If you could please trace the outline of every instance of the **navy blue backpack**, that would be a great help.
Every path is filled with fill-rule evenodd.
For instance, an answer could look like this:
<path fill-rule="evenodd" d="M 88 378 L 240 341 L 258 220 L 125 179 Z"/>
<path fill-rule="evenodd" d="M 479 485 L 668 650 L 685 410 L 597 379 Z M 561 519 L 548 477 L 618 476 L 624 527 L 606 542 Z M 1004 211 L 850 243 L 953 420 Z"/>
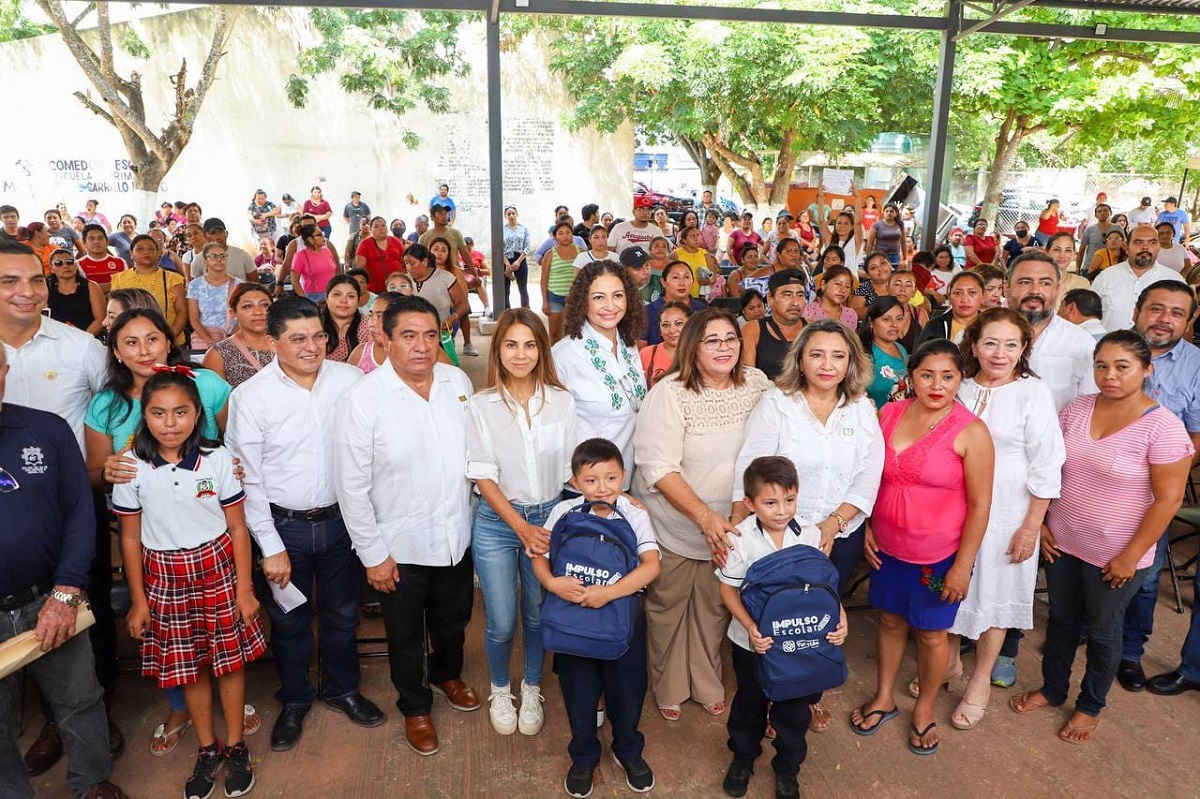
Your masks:
<path fill-rule="evenodd" d="M 756 660 L 758 680 L 764 694 L 770 701 L 783 701 L 819 693 L 842 685 L 849 676 L 842 646 L 831 645 L 826 638 L 840 621 L 840 602 L 837 590 L 838 574 L 836 567 L 819 549 L 797 544 L 769 554 L 749 566 L 740 591 L 741 600 L 763 636 L 773 638 L 773 646 Z"/>
<path fill-rule="evenodd" d="M 551 533 L 549 558 L 552 575 L 575 577 L 585 584 L 610 585 L 627 575 L 638 565 L 637 540 L 631 525 L 612 504 L 583 502 L 559 518 Z M 600 608 L 587 608 L 564 600 L 547 591 L 541 607 L 541 629 L 545 648 L 551 652 L 605 660 L 616 660 L 628 650 L 638 609 L 637 595 L 620 598 Z M 612 515 L 603 517 L 587 512 L 594 505 L 604 505 L 613 509 Z"/>

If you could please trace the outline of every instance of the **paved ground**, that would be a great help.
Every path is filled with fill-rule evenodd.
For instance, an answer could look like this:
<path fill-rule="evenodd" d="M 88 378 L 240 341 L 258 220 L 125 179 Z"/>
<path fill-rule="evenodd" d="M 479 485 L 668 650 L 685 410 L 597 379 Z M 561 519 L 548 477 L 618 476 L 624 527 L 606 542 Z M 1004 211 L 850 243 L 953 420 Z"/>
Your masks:
<path fill-rule="evenodd" d="M 846 722 L 850 708 L 867 699 L 874 683 L 875 617 L 870 610 L 852 612 L 847 652 L 852 671 L 848 684 L 826 695 L 836 717 L 829 733 L 809 736 L 810 754 L 801 779 L 807 797 L 1058 797 L 1062 796 L 1182 798 L 1200 795 L 1195 785 L 1196 727 L 1200 717 L 1200 692 L 1169 699 L 1113 688 L 1097 739 L 1088 747 L 1069 746 L 1055 738 L 1067 712 L 1063 710 L 1019 718 L 1005 707 L 1010 691 L 995 689 L 987 716 L 975 732 L 957 732 L 947 722 L 960 693 L 940 697 L 937 710 L 943 741 L 939 754 L 921 759 L 906 751 L 905 721 L 913 701 L 905 695 L 896 697 L 903 716 L 869 739 L 853 735 Z M 292 752 L 271 753 L 267 738 L 277 710 L 272 697 L 277 680 L 270 662 L 251 666 L 249 697 L 265 714 L 264 732 L 250 739 L 259 781 L 252 796 L 321 799 L 328 797 L 513 797 L 517 799 L 565 796 L 561 787 L 566 768 L 567 727 L 555 676 L 546 668 L 546 727 L 537 737 L 495 735 L 485 712 L 458 713 L 436 699 L 433 716 L 441 737 L 442 751 L 432 758 L 419 758 L 406 745 L 384 658 L 363 659 L 363 691 L 388 711 L 388 723 L 371 731 L 351 726 L 344 718 L 318 705 L 308 717 L 304 739 Z M 717 797 L 728 758 L 723 719 L 711 718 L 697 705 L 687 704 L 681 723 L 663 722 L 648 697 L 641 727 L 647 738 L 646 757 L 659 780 L 652 797 Z M 114 777 L 133 798 L 178 797 L 191 765 L 196 740 L 190 733 L 174 754 L 157 760 L 147 753 L 149 735 L 166 711 L 162 696 L 146 681 L 132 675 L 121 677 L 116 715 L 129 740 L 129 750 L 116 765 Z M 1169 581 L 1163 580 L 1155 633 L 1143 664 L 1150 675 L 1175 667 L 1188 616 L 1174 613 Z M 469 628 L 465 679 L 486 694 L 486 668 L 482 650 L 482 601 Z M 1035 631 L 1023 642 L 1018 689 L 1038 686 L 1042 632 Z M 601 799 L 631 795 L 608 756 L 607 744 L 595 796 Z M 64 764 L 35 781 L 39 798 L 66 799 Z M 751 786 L 750 797 L 772 796 L 768 745 Z M 28 700 L 22 744 L 27 746 L 40 725 L 39 713 Z M 464 358 L 464 366 L 476 381 L 484 374 L 486 358 Z M 360 636 L 382 636 L 379 622 L 363 622 Z M 1037 603 L 1037 625 L 1044 630 L 1045 604 Z M 1195 555 L 1195 540 L 1180 548 L 1180 555 Z M 726 682 L 732 697 L 732 673 L 726 664 Z M 1191 587 L 1184 587 L 1185 605 L 1190 609 Z M 916 672 L 910 656 L 904 674 Z"/>

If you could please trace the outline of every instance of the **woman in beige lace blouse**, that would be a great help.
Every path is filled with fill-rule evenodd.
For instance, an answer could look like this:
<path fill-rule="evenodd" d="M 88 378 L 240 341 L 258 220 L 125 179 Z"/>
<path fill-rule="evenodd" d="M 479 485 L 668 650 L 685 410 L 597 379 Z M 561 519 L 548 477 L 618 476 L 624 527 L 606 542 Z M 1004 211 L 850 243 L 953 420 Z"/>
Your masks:
<path fill-rule="evenodd" d="M 726 706 L 719 651 L 730 618 L 721 601 L 711 561 L 723 563 L 730 533 L 737 533 L 729 520 L 735 460 L 743 442 L 745 421 L 771 383 L 760 370 L 742 365 L 740 332 L 733 316 L 713 307 L 695 313 L 684 327 L 673 367 L 647 395 L 638 416 L 634 441 L 637 467 L 632 491 L 644 502 L 652 518 L 662 557 L 661 575 L 648 589 L 646 607 L 651 684 L 659 711 L 668 722 L 680 719 L 682 703 L 690 698 L 712 715 L 724 714 Z"/>

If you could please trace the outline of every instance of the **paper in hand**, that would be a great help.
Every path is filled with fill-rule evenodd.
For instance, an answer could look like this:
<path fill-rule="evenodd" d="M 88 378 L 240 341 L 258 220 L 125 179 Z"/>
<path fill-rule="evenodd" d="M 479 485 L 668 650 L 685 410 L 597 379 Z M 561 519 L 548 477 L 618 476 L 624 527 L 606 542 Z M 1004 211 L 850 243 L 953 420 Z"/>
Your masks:
<path fill-rule="evenodd" d="M 286 587 L 281 587 L 276 583 L 268 581 L 272 596 L 277 605 L 286 613 L 291 611 L 307 602 L 306 596 L 296 587 L 294 583 L 289 582 Z"/>

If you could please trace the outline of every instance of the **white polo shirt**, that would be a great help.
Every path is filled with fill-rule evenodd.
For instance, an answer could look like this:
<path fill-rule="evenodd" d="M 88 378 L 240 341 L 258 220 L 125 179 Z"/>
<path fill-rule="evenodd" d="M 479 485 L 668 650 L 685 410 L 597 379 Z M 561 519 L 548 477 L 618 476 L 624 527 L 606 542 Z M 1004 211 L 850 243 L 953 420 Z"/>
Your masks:
<path fill-rule="evenodd" d="M 1056 410 L 1060 411 L 1079 396 L 1099 392 L 1094 380 L 1093 359 L 1096 339 L 1079 327 L 1056 315 L 1051 317 L 1047 326 L 1034 340 L 1029 362 L 1032 370 L 1050 390 L 1055 402 Z"/>
<path fill-rule="evenodd" d="M 324 360 L 311 391 L 297 384 L 285 374 L 276 359 L 236 388 L 230 398 L 225 442 L 245 468 L 246 524 L 266 557 L 286 550 L 275 526 L 270 504 L 302 512 L 332 505 L 338 501 L 333 478 L 333 431 L 339 400 L 364 377 L 360 370 L 348 364 Z"/>
<path fill-rule="evenodd" d="M 19 405 L 53 412 L 68 422 L 82 451 L 86 454 L 84 442 L 84 419 L 92 396 L 103 387 L 107 374 L 107 355 L 105 349 L 96 339 L 84 332 L 44 316 L 37 334 L 18 349 L 4 344 L 9 368 L 3 400 Z"/>
<path fill-rule="evenodd" d="M 195 450 L 177 464 L 172 464 L 157 456 L 150 462 L 135 458 L 137 472 L 133 481 L 113 486 L 113 511 L 120 516 L 141 515 L 141 540 L 144 548 L 160 551 L 192 549 L 213 541 L 227 530 L 225 508 L 240 504 L 245 498 L 240 482 L 233 476 L 232 457 L 224 447 L 218 447 L 205 456 Z"/>
<path fill-rule="evenodd" d="M 467 435 L 472 384 L 464 372 L 453 366 L 436 363 L 428 401 L 405 384 L 391 365 L 385 363 L 348 391 L 340 404 L 334 428 L 334 481 L 342 516 L 361 562 L 367 567 L 379 565 L 390 555 L 397 564 L 448 566 L 460 563 L 470 542 L 470 480 L 466 477 Z"/>
<path fill-rule="evenodd" d="M 753 563 L 777 551 L 769 534 L 760 528 L 756 515 L 752 514 L 738 525 L 740 536 L 731 536 L 732 547 L 727 554 L 725 567 L 716 568 L 715 573 L 721 583 L 740 589 L 748 570 Z M 794 523 L 784 534 L 781 549 L 804 544 L 819 549 L 821 534 L 817 527 L 796 516 Z M 730 623 L 727 635 L 731 642 L 751 652 L 748 631 L 735 617 Z"/>
<path fill-rule="evenodd" d="M 1102 271 L 1092 283 L 1092 289 L 1101 297 L 1104 327 L 1109 331 L 1133 328 L 1133 313 L 1137 298 L 1145 288 L 1161 280 L 1185 281 L 1179 272 L 1159 263 L 1155 264 L 1139 277 L 1135 275 L 1127 261 Z"/>
<path fill-rule="evenodd" d="M 650 517 L 648 512 L 635 506 L 624 496 L 620 496 L 615 503 L 617 510 L 629 523 L 635 534 L 638 555 L 648 552 L 660 552 Z M 556 523 L 566 514 L 586 501 L 579 496 L 559 503 L 553 508 L 544 525 L 545 529 L 552 530 Z M 549 553 L 545 552 L 542 557 L 549 558 Z"/>

